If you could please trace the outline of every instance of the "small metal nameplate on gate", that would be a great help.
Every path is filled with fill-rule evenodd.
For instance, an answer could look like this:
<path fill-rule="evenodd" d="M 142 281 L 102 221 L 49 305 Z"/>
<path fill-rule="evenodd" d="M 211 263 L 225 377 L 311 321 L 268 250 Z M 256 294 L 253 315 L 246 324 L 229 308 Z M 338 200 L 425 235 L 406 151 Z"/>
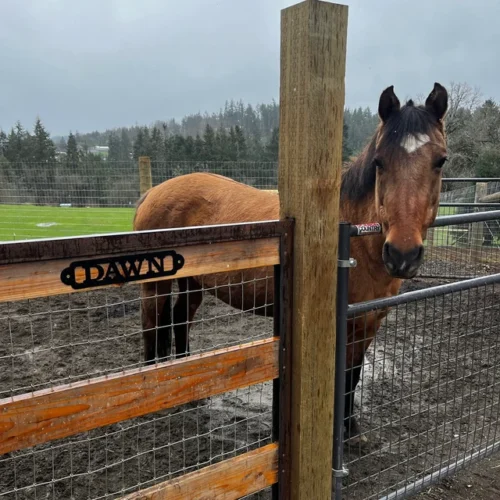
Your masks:
<path fill-rule="evenodd" d="M 61 272 L 61 281 L 74 289 L 82 289 L 94 287 L 112 285 L 154 278 L 158 278 L 175 275 L 184 265 L 184 257 L 172 250 L 158 252 L 97 259 L 74 262 Z"/>
<path fill-rule="evenodd" d="M 366 224 L 361 224 L 353 226 L 356 228 L 358 236 L 366 234 L 373 234 L 380 233 L 381 231 L 381 225 L 378 223 L 364 223 Z"/>

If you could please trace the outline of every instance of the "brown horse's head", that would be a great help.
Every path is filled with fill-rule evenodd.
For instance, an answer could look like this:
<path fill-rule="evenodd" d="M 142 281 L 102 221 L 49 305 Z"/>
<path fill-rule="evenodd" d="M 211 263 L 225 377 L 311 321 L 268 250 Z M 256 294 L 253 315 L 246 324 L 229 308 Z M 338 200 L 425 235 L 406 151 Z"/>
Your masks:
<path fill-rule="evenodd" d="M 445 88 L 436 82 L 434 88 L 427 98 L 424 105 L 417 106 L 410 100 L 402 108 L 392 86 L 383 91 L 380 98 L 378 111 L 381 120 L 372 144 L 371 166 L 375 174 L 375 201 L 377 213 L 383 228 L 385 239 L 382 256 L 386 269 L 391 276 L 401 278 L 410 278 L 416 275 L 423 258 L 423 243 L 428 229 L 435 219 L 438 211 L 443 166 L 447 158 L 446 140 L 443 119 L 447 109 L 448 94 Z"/>

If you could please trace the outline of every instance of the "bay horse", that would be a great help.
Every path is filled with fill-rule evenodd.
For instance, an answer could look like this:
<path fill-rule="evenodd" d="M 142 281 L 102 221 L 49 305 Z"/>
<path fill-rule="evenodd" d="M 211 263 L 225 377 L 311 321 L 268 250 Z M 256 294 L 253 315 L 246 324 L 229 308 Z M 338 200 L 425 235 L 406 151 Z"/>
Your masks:
<path fill-rule="evenodd" d="M 380 222 L 383 234 L 351 239 L 351 254 L 357 261 L 357 267 L 351 269 L 349 283 L 349 304 L 395 295 L 399 292 L 403 279 L 413 279 L 422 263 L 427 230 L 437 216 L 441 188 L 442 168 L 447 158 L 447 150 L 444 120 L 448 104 L 448 93 L 442 85 L 435 83 L 424 104 L 416 106 L 411 99 L 402 106 L 391 85 L 381 93 L 378 107 L 379 123 L 373 136 L 362 152 L 342 174 L 340 201 L 341 219 L 353 224 Z M 140 230 L 237 223 L 279 219 L 279 194 L 259 190 L 216 174 L 206 173 L 192 173 L 167 180 L 151 189 L 138 201 L 134 221 L 134 230 Z M 273 276 L 273 269 L 264 269 L 177 279 L 180 294 L 172 310 L 168 295 L 172 289 L 172 280 L 141 284 L 141 310 L 145 359 L 147 363 L 170 355 L 172 339 L 172 311 L 177 358 L 188 354 L 189 325 L 203 299 L 202 283 L 212 294 L 217 287 L 217 298 L 238 309 L 251 310 L 258 314 L 272 314 L 272 309 L 264 306 L 273 302 L 273 286 L 264 278 Z M 350 320 L 347 359 L 345 414 L 346 438 L 365 440 L 353 415 L 354 392 L 359 381 L 364 356 L 388 310 L 382 310 L 359 319 Z M 219 286 L 230 283 L 246 283 L 237 287 Z"/>

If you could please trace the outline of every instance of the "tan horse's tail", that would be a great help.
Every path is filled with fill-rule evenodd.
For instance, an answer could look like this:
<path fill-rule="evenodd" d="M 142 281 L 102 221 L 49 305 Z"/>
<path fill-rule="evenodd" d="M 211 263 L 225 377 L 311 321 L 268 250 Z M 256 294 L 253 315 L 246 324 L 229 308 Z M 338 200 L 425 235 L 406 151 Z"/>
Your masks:
<path fill-rule="evenodd" d="M 133 220 L 133 227 L 135 230 L 135 224 L 138 212 L 139 207 L 140 207 L 146 198 L 149 193 L 150 193 L 151 189 L 150 189 L 143 193 L 137 201 L 135 205 L 136 208 Z"/>

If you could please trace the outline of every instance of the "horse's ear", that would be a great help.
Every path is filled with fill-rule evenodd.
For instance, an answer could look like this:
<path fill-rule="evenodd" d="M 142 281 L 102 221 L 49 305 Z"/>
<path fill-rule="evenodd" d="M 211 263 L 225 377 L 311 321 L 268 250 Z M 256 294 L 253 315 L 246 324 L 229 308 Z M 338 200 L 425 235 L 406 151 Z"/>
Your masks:
<path fill-rule="evenodd" d="M 448 105 L 448 94 L 446 90 L 443 86 L 436 82 L 433 89 L 427 98 L 425 104 L 426 109 L 435 116 L 438 120 L 442 120 L 446 113 Z"/>
<path fill-rule="evenodd" d="M 400 102 L 394 92 L 394 86 L 392 85 L 383 91 L 380 97 L 378 111 L 380 117 L 385 123 L 393 113 L 400 111 Z"/>

